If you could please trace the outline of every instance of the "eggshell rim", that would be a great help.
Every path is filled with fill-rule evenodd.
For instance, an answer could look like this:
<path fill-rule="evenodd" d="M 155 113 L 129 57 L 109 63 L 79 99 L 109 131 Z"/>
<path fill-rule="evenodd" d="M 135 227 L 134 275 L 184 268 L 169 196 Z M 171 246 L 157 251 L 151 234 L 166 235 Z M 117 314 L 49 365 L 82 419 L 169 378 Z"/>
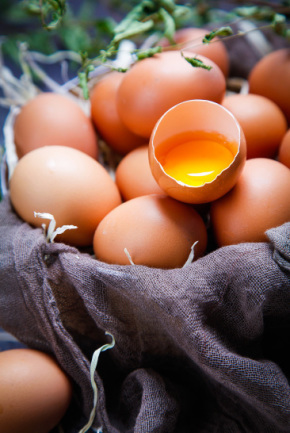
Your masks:
<path fill-rule="evenodd" d="M 243 166 L 246 160 L 246 143 L 244 134 L 242 130 L 241 126 L 236 118 L 228 109 L 224 107 L 220 104 L 213 101 L 200 99 L 190 99 L 192 100 L 183 101 L 175 105 L 165 112 L 159 119 L 155 125 L 149 140 L 149 160 L 151 165 L 153 160 L 165 177 L 170 179 L 170 183 L 180 185 L 184 190 L 191 191 L 201 191 L 202 189 L 206 189 L 215 182 L 223 177 L 223 174 L 229 170 L 232 166 L 237 165 L 237 172 L 240 165 Z M 156 147 L 154 144 L 154 140 L 156 132 L 160 124 L 170 111 L 175 110 L 178 106 L 192 103 L 193 102 L 201 102 L 205 104 L 210 104 L 220 108 L 228 114 L 229 118 L 231 118 L 236 126 L 238 134 L 238 145 L 237 150 L 233 159 L 231 163 L 226 167 L 218 173 L 214 179 L 201 185 L 196 186 L 187 184 L 181 181 L 176 179 L 168 174 L 164 169 L 162 165 L 157 158 L 155 152 Z M 197 200 L 199 201 L 187 201 L 190 203 L 205 203 L 214 200 L 219 197 L 214 197 L 216 198 L 204 201 Z M 240 159 L 240 163 L 239 163 L 238 159 Z"/>

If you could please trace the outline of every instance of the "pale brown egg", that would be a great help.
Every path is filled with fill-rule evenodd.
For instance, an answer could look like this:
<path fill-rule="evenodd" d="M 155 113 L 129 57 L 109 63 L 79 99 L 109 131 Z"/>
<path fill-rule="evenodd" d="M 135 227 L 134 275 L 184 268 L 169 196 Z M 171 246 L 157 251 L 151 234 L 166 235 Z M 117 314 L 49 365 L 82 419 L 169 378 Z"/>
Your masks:
<path fill-rule="evenodd" d="M 275 160 L 264 158 L 255 158 L 246 161 L 243 171 L 237 183 L 233 189 L 224 196 L 212 203 L 210 213 L 212 226 L 215 238 L 218 246 L 222 246 L 241 243 L 242 242 L 259 242 L 268 241 L 265 232 L 269 229 L 281 225 L 290 220 L 290 203 L 289 199 L 290 183 L 290 171 L 286 166 Z"/>
<path fill-rule="evenodd" d="M 261 157 L 270 158 L 274 158 L 277 154 L 280 143 L 287 129 L 287 120 L 279 106 L 269 99 L 263 96 L 251 94 L 238 94 L 225 97 L 221 104 L 226 108 L 234 115 L 240 124 L 245 135 L 247 146 L 247 159 Z"/>
<path fill-rule="evenodd" d="M 290 169 L 290 129 L 288 129 L 283 138 L 279 147 L 278 158 L 279 161 L 283 164 Z"/>
<path fill-rule="evenodd" d="M 161 116 L 169 109 L 173 106 L 183 101 L 193 99 L 201 99 L 214 101 L 220 103 L 224 97 L 226 86 L 225 78 L 219 67 L 209 59 L 201 55 L 197 55 L 197 58 L 213 69 L 209 70 L 199 67 L 194 67 L 184 59 L 179 51 L 168 51 L 153 56 L 140 61 L 133 65 L 131 69 L 127 72 L 121 83 L 117 93 L 117 107 L 121 120 L 130 130 L 136 134 L 149 138 L 156 123 Z M 191 58 L 195 57 L 194 53 L 184 51 L 183 56 Z"/>
<path fill-rule="evenodd" d="M 91 115 L 95 126 L 99 134 L 112 149 L 122 155 L 126 154 L 133 149 L 145 143 L 145 139 L 133 133 L 123 124 L 117 111 L 116 97 L 117 91 L 124 76 L 124 73 L 112 72 L 101 79 L 94 87 L 91 93 L 90 99 L 91 103 Z"/>
<path fill-rule="evenodd" d="M 38 95 L 26 103 L 22 108 L 15 121 L 14 128 L 14 139 L 17 153 L 19 158 L 34 149 L 45 146 L 58 145 L 71 147 L 82 151 L 95 159 L 98 157 L 98 142 L 96 133 L 91 120 L 83 111 L 78 104 L 67 96 L 50 92 L 46 92 Z"/>
<path fill-rule="evenodd" d="M 65 414 L 71 401 L 72 393 L 72 386 L 68 375 L 62 370 L 53 357 L 42 352 L 30 349 L 13 349 L 0 352 L 0 431 L 4 433 L 49 433 L 53 428 L 57 426 Z"/>
<path fill-rule="evenodd" d="M 274 51 L 264 56 L 259 62 L 258 61 L 251 71 L 248 78 L 250 93 L 258 94 L 267 97 L 276 103 L 284 113 L 290 126 L 290 48 L 283 48 Z"/>
<path fill-rule="evenodd" d="M 145 145 L 131 151 L 123 158 L 117 167 L 115 175 L 116 175 L 116 183 L 122 196 L 125 201 L 139 196 L 158 193 L 163 194 L 164 192 L 157 183 L 152 174 L 149 163 L 148 152 L 148 145 Z"/>
<path fill-rule="evenodd" d="M 12 205 L 20 217 L 25 221 L 37 227 L 41 227 L 43 223 L 49 224 L 49 221 L 34 216 L 34 212 L 41 213 L 49 213 L 54 216 L 57 228 L 66 225 L 75 225 L 76 229 L 67 230 L 63 234 L 57 235 L 56 240 L 79 246 L 88 246 L 92 244 L 95 229 L 104 216 L 115 207 L 121 203 L 121 196 L 115 183 L 103 166 L 91 157 L 78 150 L 63 146 L 47 146 L 31 151 L 19 160 L 10 180 L 10 194 Z"/>
<path fill-rule="evenodd" d="M 165 38 L 158 42 L 157 45 L 161 45 L 162 47 L 166 47 L 170 46 L 172 49 L 185 50 L 189 52 L 193 52 L 197 54 L 200 54 L 210 59 L 218 65 L 223 73 L 227 77 L 229 73 L 229 56 L 225 45 L 222 41 L 215 37 L 210 43 L 203 43 L 203 39 L 211 31 L 203 28 L 186 27 L 188 28 L 177 29 L 174 35 L 174 41 L 177 45 L 176 46 L 170 44 L 170 42 Z"/>
<path fill-rule="evenodd" d="M 191 247 L 197 242 L 194 248 L 194 257 L 198 258 L 205 252 L 207 241 L 207 234 L 205 225 L 199 214 L 190 206 L 175 200 L 165 195 L 156 195 L 139 196 L 126 202 L 116 208 L 103 219 L 96 230 L 94 238 L 94 251 L 97 258 L 104 262 L 124 265 L 128 265 L 131 261 L 135 264 L 164 268 L 182 267 L 190 255 Z"/>

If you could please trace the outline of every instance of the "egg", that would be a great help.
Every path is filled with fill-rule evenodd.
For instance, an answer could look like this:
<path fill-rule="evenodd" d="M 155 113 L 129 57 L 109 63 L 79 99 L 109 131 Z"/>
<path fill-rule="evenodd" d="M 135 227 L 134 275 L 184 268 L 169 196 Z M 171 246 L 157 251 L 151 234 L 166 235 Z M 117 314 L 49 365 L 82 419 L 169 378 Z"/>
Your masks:
<path fill-rule="evenodd" d="M 71 401 L 72 395 L 72 386 L 69 378 L 66 373 L 62 370 L 53 357 L 49 355 L 36 350 L 28 349 L 12 349 L 0 352 L 0 431 L 4 433 L 49 433 L 53 428 L 57 426 L 65 414 Z"/>
<path fill-rule="evenodd" d="M 263 96 L 251 94 L 236 94 L 225 97 L 222 103 L 223 106 L 233 113 L 240 124 L 245 135 L 247 146 L 247 159 L 260 157 L 274 158 L 277 154 L 280 143 L 287 129 L 287 121 L 282 111 L 279 106 L 269 99 Z"/>
<path fill-rule="evenodd" d="M 124 73 L 116 72 L 111 72 L 104 77 L 94 86 L 90 96 L 91 106 L 91 116 L 94 124 L 99 134 L 110 147 L 119 154 L 124 155 L 133 149 L 145 143 L 145 139 L 133 133 L 125 126 L 121 120 L 117 110 L 116 95 L 120 84 L 124 76 Z"/>
<path fill-rule="evenodd" d="M 288 129 L 283 138 L 280 144 L 279 149 L 278 156 L 278 160 L 290 169 L 290 129 Z"/>
<path fill-rule="evenodd" d="M 250 93 L 258 94 L 266 97 L 270 99 L 278 105 L 284 113 L 290 125 L 290 48 L 282 48 L 271 52 L 258 61 L 252 69 L 248 78 Z"/>
<path fill-rule="evenodd" d="M 116 177 L 116 183 L 122 196 L 125 201 L 139 196 L 151 194 L 163 194 L 164 192 L 157 183 L 152 174 L 149 163 L 148 152 L 148 144 L 137 148 L 128 153 L 121 161 L 117 167 L 115 175 Z"/>
<path fill-rule="evenodd" d="M 214 235 L 218 246 L 223 246 L 245 242 L 261 242 L 268 241 L 265 232 L 269 229 L 281 225 L 290 220 L 290 203 L 289 199 L 290 183 L 290 171 L 286 166 L 275 160 L 264 158 L 255 158 L 247 160 L 242 173 L 237 183 L 233 189 L 224 196 L 212 203 L 210 213 L 210 217 Z"/>
<path fill-rule="evenodd" d="M 160 40 L 157 44 L 163 47 L 168 47 L 169 45 L 171 49 L 176 49 L 180 50 L 183 49 L 189 52 L 193 52 L 197 54 L 200 54 L 208 58 L 214 62 L 218 65 L 225 76 L 227 77 L 229 73 L 229 56 L 225 44 L 219 39 L 215 38 L 209 43 L 204 43 L 202 42 L 204 38 L 211 31 L 206 29 L 200 28 L 190 27 L 186 27 L 188 28 L 177 29 L 174 35 L 174 41 L 178 46 L 171 45 L 168 39 L 164 39 Z"/>
<path fill-rule="evenodd" d="M 47 226 L 49 221 L 34 217 L 34 212 L 41 213 L 49 213 L 54 216 L 57 228 L 66 225 L 75 225 L 76 229 L 66 230 L 63 234 L 57 235 L 56 240 L 78 246 L 87 246 L 92 245 L 93 237 L 96 227 L 104 216 L 116 206 L 121 203 L 121 196 L 115 183 L 103 166 L 97 161 L 79 150 L 62 146 L 48 146 L 32 150 L 20 159 L 11 177 L 9 186 L 11 201 L 14 209 L 23 220 L 36 227 L 41 227 L 44 222 Z"/>
<path fill-rule="evenodd" d="M 187 62 L 178 51 L 169 51 L 163 52 L 135 63 L 126 74 L 121 83 L 117 93 L 117 108 L 121 119 L 128 129 L 138 135 L 149 138 L 156 123 L 161 116 L 169 109 L 173 106 L 183 101 L 191 99 L 200 99 L 211 100 L 217 102 L 221 102 L 224 96 L 226 85 L 225 78 L 219 67 L 209 59 L 201 55 L 196 56 L 213 69 L 209 70 L 199 67 L 194 67 Z M 183 56 L 193 58 L 196 54 L 189 52 L 184 52 Z"/>
<path fill-rule="evenodd" d="M 76 102 L 67 96 L 50 92 L 45 92 L 39 94 L 24 105 L 16 118 L 14 126 L 14 138 L 17 154 L 19 158 L 34 149 L 45 146 L 58 145 L 71 147 L 82 151 L 95 159 L 98 157 L 98 140 L 91 119 L 87 116 Z"/>
<path fill-rule="evenodd" d="M 199 214 L 190 206 L 179 202 L 165 195 L 154 194 L 135 198 L 123 203 L 108 214 L 101 222 L 96 230 L 93 243 L 95 255 L 99 260 L 109 263 L 124 265 L 129 265 L 130 263 L 162 268 L 169 268 L 182 267 L 190 256 L 191 248 L 194 244 L 194 258 L 200 257 L 205 252 L 207 241 L 207 234 L 205 225 Z"/>
<path fill-rule="evenodd" d="M 159 120 L 155 126 L 149 141 L 149 162 L 153 176 L 162 189 L 170 196 L 183 202 L 197 204 L 210 202 L 220 197 L 230 190 L 238 180 L 246 159 L 246 142 L 242 129 L 234 116 L 225 107 L 211 101 L 199 100 L 193 100 L 180 103 L 168 110 Z"/>

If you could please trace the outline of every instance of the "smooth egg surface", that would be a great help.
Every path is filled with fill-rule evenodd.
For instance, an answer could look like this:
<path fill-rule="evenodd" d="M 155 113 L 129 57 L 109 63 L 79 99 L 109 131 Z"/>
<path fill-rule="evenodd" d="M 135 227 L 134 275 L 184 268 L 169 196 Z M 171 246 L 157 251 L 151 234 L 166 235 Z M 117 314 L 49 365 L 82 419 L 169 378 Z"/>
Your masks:
<path fill-rule="evenodd" d="M 255 158 L 247 160 L 242 173 L 237 183 L 233 189 L 224 196 L 212 203 L 210 213 L 211 223 L 216 241 L 219 247 L 244 242 L 261 242 L 268 241 L 265 232 L 269 229 L 281 225 L 290 220 L 290 202 L 289 198 L 290 184 L 290 171 L 286 166 L 275 160 L 264 158 Z"/>
<path fill-rule="evenodd" d="M 190 206 L 163 195 L 156 194 L 138 197 L 130 200 L 117 207 L 102 220 L 95 233 L 94 240 L 94 251 L 97 259 L 109 263 L 124 265 L 129 265 L 131 261 L 135 264 L 164 268 L 182 267 L 186 262 L 190 254 L 192 245 L 197 242 L 194 248 L 194 257 L 198 258 L 204 253 L 207 243 L 207 234 L 205 225 L 200 215 Z"/>
<path fill-rule="evenodd" d="M 288 129 L 283 138 L 280 144 L 279 149 L 278 156 L 278 160 L 290 169 L 290 129 Z"/>
<path fill-rule="evenodd" d="M 78 150 L 62 146 L 46 146 L 30 152 L 20 159 L 10 179 L 10 196 L 13 207 L 23 220 L 37 227 L 41 227 L 44 222 L 48 225 L 48 221 L 35 217 L 33 212 L 53 214 L 58 228 L 64 225 L 75 225 L 77 229 L 68 230 L 56 237 L 57 240 L 78 246 L 91 246 L 96 227 L 104 216 L 116 206 L 121 203 L 121 196 L 115 183 L 103 166 L 91 157 Z"/>
<path fill-rule="evenodd" d="M 131 151 L 123 158 L 117 167 L 116 172 L 116 183 L 122 196 L 125 201 L 139 196 L 151 194 L 163 194 L 164 192 L 160 187 L 154 178 L 150 168 L 148 154 L 148 145 L 145 145 Z"/>
<path fill-rule="evenodd" d="M 260 60 L 256 64 L 251 71 L 248 78 L 250 93 L 258 94 L 266 97 L 270 99 L 278 105 L 284 113 L 287 119 L 289 126 L 290 124 L 290 48 L 281 48 L 266 55 Z"/>
<path fill-rule="evenodd" d="M 136 134 L 149 138 L 156 123 L 161 116 L 169 109 L 173 106 L 183 101 L 191 99 L 201 99 L 214 101 L 220 103 L 224 97 L 226 85 L 225 78 L 219 67 L 209 59 L 201 55 L 197 55 L 199 59 L 212 68 L 211 70 L 198 67 L 194 67 L 185 60 L 179 51 L 167 51 L 145 59 L 134 64 L 123 79 L 118 90 L 117 97 L 117 108 L 121 119 L 128 128 Z M 191 58 L 196 55 L 193 53 L 184 52 L 183 55 Z"/>
<path fill-rule="evenodd" d="M 124 76 L 124 73 L 118 72 L 112 72 L 101 79 L 94 87 L 90 95 L 91 107 L 91 116 L 98 133 L 112 149 L 122 155 L 128 154 L 128 152 L 145 143 L 145 139 L 131 132 L 122 122 L 118 113 L 117 108 L 116 94 Z"/>
<path fill-rule="evenodd" d="M 67 96 L 50 92 L 45 92 L 39 94 L 24 105 L 16 118 L 14 126 L 14 139 L 17 153 L 19 158 L 32 150 L 45 146 L 60 145 L 74 148 L 82 151 L 95 159 L 98 157 L 98 139 L 91 119 L 87 116 L 76 102 Z"/>
<path fill-rule="evenodd" d="M 72 386 L 69 378 L 62 370 L 54 359 L 50 355 L 31 349 L 13 349 L 0 352 L 0 431 L 4 433 L 49 433 L 61 420 L 65 414 L 69 406 L 72 395 Z"/>
<path fill-rule="evenodd" d="M 171 49 L 184 50 L 205 56 L 217 64 L 226 77 L 228 76 L 229 72 L 229 56 L 225 44 L 220 40 L 216 38 L 209 43 L 203 43 L 204 37 L 209 33 L 208 29 L 190 27 L 186 27 L 188 28 L 177 29 L 174 35 L 174 41 L 176 45 L 170 43 L 167 39 L 163 39 L 156 44 L 165 47 L 170 46 Z"/>
<path fill-rule="evenodd" d="M 223 100 L 222 105 L 230 111 L 236 118 L 240 124 L 245 135 L 247 146 L 247 159 L 260 157 L 269 158 L 274 158 L 277 154 L 280 143 L 287 129 L 287 121 L 282 111 L 277 104 L 264 96 L 251 94 L 238 94 L 228 96 Z"/>

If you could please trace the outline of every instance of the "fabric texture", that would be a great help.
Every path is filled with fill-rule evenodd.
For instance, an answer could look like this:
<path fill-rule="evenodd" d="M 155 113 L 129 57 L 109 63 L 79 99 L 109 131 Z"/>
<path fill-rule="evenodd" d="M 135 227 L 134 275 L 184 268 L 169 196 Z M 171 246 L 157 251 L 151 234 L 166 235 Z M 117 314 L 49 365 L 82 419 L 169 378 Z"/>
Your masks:
<path fill-rule="evenodd" d="M 115 347 L 101 354 L 95 377 L 99 393 L 95 427 L 101 427 L 103 433 L 261 433 L 290 433 L 290 360 L 288 347 L 290 339 L 290 283 L 289 272 L 290 250 L 290 222 L 268 231 L 269 243 L 248 243 L 220 248 L 182 269 L 164 270 L 135 265 L 119 266 L 102 263 L 88 253 L 60 243 L 47 244 L 41 229 L 36 229 L 21 221 L 12 210 L 8 195 L 0 204 L 0 326 L 28 346 L 51 353 L 73 380 L 75 393 L 72 408 L 64 421 L 65 432 L 73 433 L 88 420 L 93 403 L 93 394 L 90 381 L 90 362 L 94 351 L 111 339 L 105 333 L 110 332 L 115 338 Z"/>

